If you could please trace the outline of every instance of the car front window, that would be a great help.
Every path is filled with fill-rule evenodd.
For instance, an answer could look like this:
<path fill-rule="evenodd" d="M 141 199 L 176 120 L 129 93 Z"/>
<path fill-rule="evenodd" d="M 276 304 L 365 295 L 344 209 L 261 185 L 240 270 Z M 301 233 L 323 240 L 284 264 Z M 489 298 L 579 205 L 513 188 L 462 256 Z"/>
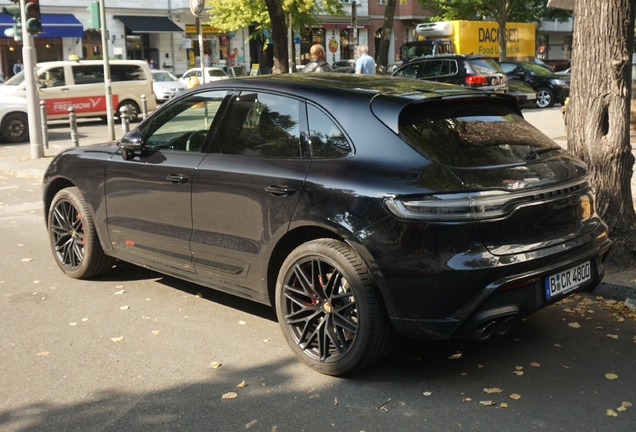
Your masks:
<path fill-rule="evenodd" d="M 157 82 L 170 82 L 175 81 L 178 79 L 168 72 L 161 72 L 159 73 L 153 73 L 153 80 Z"/>
<path fill-rule="evenodd" d="M 3 85 L 16 86 L 20 85 L 24 80 L 24 71 L 20 71 L 20 72 L 12 77 L 3 84 Z"/>
<path fill-rule="evenodd" d="M 300 114 L 301 102 L 290 98 L 263 93 L 256 94 L 243 92 L 237 101 L 230 120 L 222 147 L 222 153 L 255 157 L 268 157 L 297 158 L 301 157 L 300 124 Z"/>
<path fill-rule="evenodd" d="M 202 148 L 209 129 L 227 92 L 223 90 L 195 94 L 180 100 L 172 105 L 167 109 L 157 114 L 148 128 L 145 132 L 145 147 L 150 150 L 200 152 Z"/>

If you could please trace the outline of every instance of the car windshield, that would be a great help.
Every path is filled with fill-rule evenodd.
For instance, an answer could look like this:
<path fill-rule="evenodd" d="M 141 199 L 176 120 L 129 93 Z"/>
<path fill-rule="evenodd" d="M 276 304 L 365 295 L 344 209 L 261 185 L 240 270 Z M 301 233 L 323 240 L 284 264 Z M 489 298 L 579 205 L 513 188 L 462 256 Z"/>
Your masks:
<path fill-rule="evenodd" d="M 177 78 L 169 72 L 165 71 L 163 72 L 154 72 L 152 73 L 153 79 L 154 81 L 159 82 L 168 82 L 177 81 Z"/>
<path fill-rule="evenodd" d="M 468 62 L 476 73 L 484 75 L 492 74 L 493 72 L 498 73 L 504 73 L 500 66 L 492 59 L 473 59 L 468 61 Z"/>
<path fill-rule="evenodd" d="M 10 80 L 5 81 L 4 85 L 12 85 L 16 86 L 21 84 L 24 80 L 24 71 L 20 71 L 20 72 L 9 79 Z"/>
<path fill-rule="evenodd" d="M 406 109 L 400 116 L 399 130 L 401 137 L 417 151 L 427 157 L 432 158 L 449 167 L 475 167 L 523 164 L 528 162 L 526 156 L 530 150 L 538 153 L 550 149 L 560 149 L 555 143 L 507 107 L 497 104 L 448 103 L 443 106 L 420 108 L 416 106 Z"/>
<path fill-rule="evenodd" d="M 212 77 L 223 77 L 227 76 L 225 72 L 223 70 L 219 69 L 209 69 L 208 71 L 208 75 Z"/>
<path fill-rule="evenodd" d="M 549 70 L 542 66 L 535 63 L 527 62 L 521 62 L 521 65 L 528 70 L 529 70 L 532 75 L 549 76 L 553 75 L 553 73 Z"/>

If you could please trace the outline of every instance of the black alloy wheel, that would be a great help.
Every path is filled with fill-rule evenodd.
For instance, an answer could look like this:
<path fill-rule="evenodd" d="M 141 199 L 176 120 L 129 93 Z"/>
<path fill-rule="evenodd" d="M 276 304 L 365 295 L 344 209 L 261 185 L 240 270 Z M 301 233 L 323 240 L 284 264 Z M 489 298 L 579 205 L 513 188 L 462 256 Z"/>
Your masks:
<path fill-rule="evenodd" d="M 394 334 L 383 304 L 366 266 L 351 247 L 340 241 L 329 239 L 321 239 L 303 244 L 293 251 L 281 267 L 276 292 L 276 307 L 280 324 L 287 341 L 295 355 L 312 369 L 325 374 L 337 376 L 354 372 L 379 360 L 391 351 L 394 339 Z"/>
<path fill-rule="evenodd" d="M 61 270 L 70 277 L 79 279 L 88 278 L 101 274 L 112 267 L 114 259 L 105 255 L 99 242 L 92 219 L 88 210 L 88 206 L 76 187 L 60 190 L 54 198 L 51 204 L 48 217 L 48 228 L 51 247 L 57 263 Z"/>

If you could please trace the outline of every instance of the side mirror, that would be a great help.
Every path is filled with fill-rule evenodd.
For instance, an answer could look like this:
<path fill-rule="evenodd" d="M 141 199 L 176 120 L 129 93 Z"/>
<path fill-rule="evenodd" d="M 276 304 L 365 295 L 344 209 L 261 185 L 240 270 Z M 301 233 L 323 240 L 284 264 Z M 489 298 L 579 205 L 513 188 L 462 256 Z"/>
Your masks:
<path fill-rule="evenodd" d="M 126 134 L 121 140 L 118 144 L 122 151 L 122 155 L 125 160 L 131 159 L 135 152 L 139 152 L 143 150 L 144 145 L 142 136 L 138 129 L 134 129 Z"/>

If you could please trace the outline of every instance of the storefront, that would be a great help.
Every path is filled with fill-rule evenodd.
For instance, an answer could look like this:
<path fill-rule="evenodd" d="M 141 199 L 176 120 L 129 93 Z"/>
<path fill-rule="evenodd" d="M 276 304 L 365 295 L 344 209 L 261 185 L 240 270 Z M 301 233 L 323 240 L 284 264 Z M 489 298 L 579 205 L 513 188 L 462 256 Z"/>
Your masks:
<path fill-rule="evenodd" d="M 64 59 L 64 38 L 68 38 L 71 40 L 81 40 L 83 33 L 83 25 L 71 14 L 41 14 L 42 28 L 42 32 L 34 37 L 34 45 L 36 53 L 36 61 L 40 62 L 62 60 Z M 0 71 L 5 78 L 12 76 L 12 68 L 18 59 L 22 60 L 22 42 L 15 41 L 13 38 L 5 37 L 3 32 L 17 23 L 8 15 L 0 14 L 0 34 L 2 38 L 0 40 Z"/>
<path fill-rule="evenodd" d="M 315 27 L 306 29 L 301 32 L 300 57 L 300 64 L 305 64 L 311 59 L 310 52 L 311 45 L 320 44 L 325 48 L 326 54 L 326 61 L 331 64 L 341 60 L 354 59 L 356 55 L 356 48 L 357 44 L 368 44 L 368 34 L 369 22 L 358 22 L 357 32 L 355 32 L 351 24 L 344 22 L 324 22 Z M 356 33 L 358 42 L 356 44 Z"/>
<path fill-rule="evenodd" d="M 202 25 L 203 47 L 203 64 L 205 67 L 212 66 L 217 66 L 221 64 L 227 64 L 229 54 L 233 54 L 229 49 L 229 38 L 225 33 L 218 29 L 207 25 Z M 198 32 L 196 25 L 186 25 L 186 37 L 183 42 L 187 52 L 188 64 L 188 68 L 200 67 L 200 56 Z"/>
<path fill-rule="evenodd" d="M 146 60 L 155 64 L 157 68 L 162 66 L 160 55 L 159 48 L 162 43 L 162 36 L 177 33 L 183 33 L 184 30 L 167 17 L 159 16 L 131 16 L 116 15 L 112 17 L 119 21 L 124 25 L 125 31 L 125 45 L 126 53 L 122 58 L 133 60 Z"/>

